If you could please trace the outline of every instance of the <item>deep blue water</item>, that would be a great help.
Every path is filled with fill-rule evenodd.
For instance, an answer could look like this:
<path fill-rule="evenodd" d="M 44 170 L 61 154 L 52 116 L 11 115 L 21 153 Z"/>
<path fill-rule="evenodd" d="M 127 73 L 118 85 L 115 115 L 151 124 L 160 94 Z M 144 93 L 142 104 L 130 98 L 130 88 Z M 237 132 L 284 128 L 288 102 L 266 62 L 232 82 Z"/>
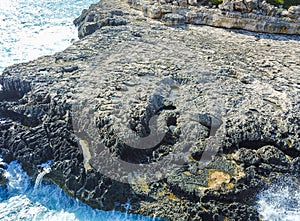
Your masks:
<path fill-rule="evenodd" d="M 139 221 L 148 221 L 159 220 L 157 219 L 113 211 L 108 212 L 94 209 L 80 202 L 69 197 L 59 188 L 55 185 L 49 183 L 43 182 L 35 189 L 34 184 L 28 175 L 23 171 L 21 165 L 16 161 L 14 161 L 7 165 L 6 164 L 5 175 L 8 181 L 6 187 L 0 186 L 0 220 L 3 221 L 29 220 L 40 221 L 65 221 L 130 221 L 134 220 Z M 128 208 L 128 204 L 123 206 Z M 3 164 L 0 158 L 0 164 Z"/>
<path fill-rule="evenodd" d="M 77 40 L 77 30 L 73 24 L 73 20 L 80 15 L 82 10 L 98 0 L 0 0 L 0 76 L 4 68 L 15 63 L 23 62 L 35 59 L 40 56 L 47 55 L 63 50 Z M 12 162 L 8 166 L 5 172 L 8 182 L 7 187 L 0 186 L 0 221 L 33 220 L 39 220 L 60 221 L 64 220 L 77 221 L 94 221 L 143 220 L 153 220 L 153 218 L 146 217 L 117 212 L 106 212 L 93 209 L 77 200 L 72 199 L 65 194 L 61 189 L 52 184 L 47 184 L 42 182 L 38 188 L 34 190 L 34 185 L 26 173 L 22 170 L 21 165 L 16 162 Z"/>
<path fill-rule="evenodd" d="M 92 3 L 98 2 L 95 0 L 0 0 L 0 75 L 4 68 L 12 64 L 31 60 L 41 56 L 55 53 L 64 49 L 77 39 L 77 31 L 72 22 L 80 14 L 82 10 Z M 95 221 L 99 220 L 103 221 L 134 220 L 153 220 L 153 218 L 145 217 L 112 211 L 108 212 L 93 209 L 77 200 L 70 198 L 59 188 L 55 185 L 43 182 L 34 190 L 34 184 L 26 173 L 22 170 L 21 165 L 16 162 L 11 162 L 6 168 L 5 173 L 8 182 L 6 187 L 0 186 L 0 221 L 31 220 L 39 220 L 60 221 L 64 220 L 77 221 Z M 300 195 L 299 184 L 282 182 L 274 185 L 259 194 L 257 202 L 257 207 L 263 221 L 296 221 L 300 220 Z"/>

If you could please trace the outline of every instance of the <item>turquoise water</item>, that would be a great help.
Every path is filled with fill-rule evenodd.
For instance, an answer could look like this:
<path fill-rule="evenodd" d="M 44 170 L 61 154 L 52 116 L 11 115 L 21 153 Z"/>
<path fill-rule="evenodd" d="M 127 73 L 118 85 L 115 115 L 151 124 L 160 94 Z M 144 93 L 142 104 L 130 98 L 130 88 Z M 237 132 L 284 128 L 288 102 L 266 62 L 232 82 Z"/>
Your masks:
<path fill-rule="evenodd" d="M 0 0 L 0 74 L 4 68 L 12 64 L 31 60 L 43 55 L 48 55 L 62 50 L 69 46 L 73 41 L 77 39 L 77 30 L 72 23 L 75 18 L 80 15 L 81 11 L 86 8 L 91 4 L 97 2 L 97 0 Z"/>
<path fill-rule="evenodd" d="M 82 10 L 98 0 L 0 0 L 0 76 L 4 68 L 15 63 L 24 62 L 34 59 L 40 56 L 47 55 L 63 50 L 70 45 L 73 41 L 77 40 L 77 30 L 73 24 L 73 19 L 80 15 Z M 153 220 L 152 218 L 122 213 L 114 211 L 108 212 L 93 209 L 77 200 L 71 199 L 59 188 L 52 184 L 42 182 L 37 189 L 34 190 L 34 184 L 26 173 L 22 170 L 21 165 L 16 162 L 8 164 L 5 172 L 8 182 L 6 187 L 0 186 L 0 221 L 7 221 L 26 220 L 24 221 L 38 220 L 61 221 L 65 220 L 76 221 L 91 221 L 146 220 L 144 221 Z"/>
<path fill-rule="evenodd" d="M 97 0 L 7 0 L 0 0 L 0 75 L 4 68 L 12 64 L 31 60 L 40 56 L 52 54 L 64 49 L 77 39 L 77 30 L 73 25 L 74 18 L 80 15 L 82 9 L 93 3 L 97 2 Z M 61 189 L 52 184 L 43 182 L 34 190 L 34 184 L 26 173 L 22 170 L 21 165 L 15 162 L 6 165 L 5 174 L 8 182 L 6 187 L 0 186 L 0 221 L 30 220 L 69 221 L 98 221 L 142 220 L 149 221 L 154 219 L 152 218 L 122 213 L 114 211 L 108 212 L 93 209 L 77 200 L 69 198 Z M 300 189 L 298 184 L 282 182 L 273 185 L 258 196 L 257 208 L 263 220 L 272 221 L 296 221 L 300 220 Z"/>
<path fill-rule="evenodd" d="M 80 202 L 69 197 L 58 187 L 52 184 L 43 182 L 34 190 L 34 184 L 26 173 L 22 169 L 21 165 L 14 161 L 7 165 L 6 164 L 5 175 L 8 181 L 6 187 L 0 186 L 0 220 L 3 221 L 31 220 L 38 221 L 91 221 L 129 221 L 133 220 L 142 221 L 152 221 L 157 219 L 130 214 L 122 213 L 115 211 L 108 212 L 94 209 Z M 0 164 L 3 164 L 0 158 Z M 129 205 L 124 205 L 125 207 Z"/>

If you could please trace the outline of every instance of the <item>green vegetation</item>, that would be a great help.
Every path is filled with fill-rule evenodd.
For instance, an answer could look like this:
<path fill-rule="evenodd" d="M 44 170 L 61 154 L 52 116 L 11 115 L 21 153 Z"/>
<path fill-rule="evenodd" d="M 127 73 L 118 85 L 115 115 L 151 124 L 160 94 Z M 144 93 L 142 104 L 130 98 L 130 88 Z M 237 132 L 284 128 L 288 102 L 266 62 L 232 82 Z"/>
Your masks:
<path fill-rule="evenodd" d="M 274 5 L 278 7 L 281 5 L 285 8 L 287 9 L 291 6 L 298 5 L 300 5 L 300 0 L 266 0 L 268 3 Z M 218 5 L 222 3 L 224 1 L 222 0 L 210 0 L 205 2 L 210 2 L 214 5 Z"/>
<path fill-rule="evenodd" d="M 222 3 L 224 1 L 222 0 L 210 0 L 213 5 L 218 5 Z"/>
<path fill-rule="evenodd" d="M 278 6 L 283 5 L 283 7 L 287 9 L 291 6 L 296 5 L 300 5 L 300 0 L 265 0 L 269 3 L 278 7 Z"/>
<path fill-rule="evenodd" d="M 279 6 L 284 4 L 284 0 L 267 0 L 268 3 L 276 6 Z"/>
<path fill-rule="evenodd" d="M 284 0 L 284 6 L 285 8 L 289 8 L 290 6 L 299 5 L 300 5 L 300 0 Z"/>

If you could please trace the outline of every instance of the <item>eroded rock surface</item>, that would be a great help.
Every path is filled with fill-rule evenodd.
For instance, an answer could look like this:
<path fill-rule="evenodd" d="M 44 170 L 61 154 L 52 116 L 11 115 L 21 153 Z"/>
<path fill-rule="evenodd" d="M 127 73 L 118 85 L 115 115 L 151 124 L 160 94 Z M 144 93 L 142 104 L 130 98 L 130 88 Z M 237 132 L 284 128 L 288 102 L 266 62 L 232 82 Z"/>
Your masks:
<path fill-rule="evenodd" d="M 255 206 L 256 194 L 284 174 L 290 174 L 299 180 L 300 156 L 299 129 L 300 61 L 300 37 L 296 36 L 262 34 L 189 25 L 184 28 L 173 28 L 143 16 L 142 12 L 130 8 L 128 4 L 117 0 L 103 0 L 83 13 L 76 21 L 84 37 L 62 52 L 25 63 L 12 66 L 6 69 L 0 79 L 3 89 L 0 93 L 0 153 L 6 162 L 16 158 L 31 175 L 38 175 L 38 165 L 52 159 L 51 172 L 45 176 L 72 196 L 76 197 L 94 207 L 107 210 L 125 210 L 124 205 L 130 200 L 131 207 L 128 212 L 165 218 L 171 220 L 260 220 Z M 153 129 L 157 129 L 160 139 L 150 139 Z M 157 125 L 151 123 L 156 116 L 159 120 Z M 122 168 L 122 165 L 134 165 L 133 168 Z M 141 174 L 147 167 L 151 173 Z M 109 22 L 105 18 L 106 14 L 110 17 Z"/>
<path fill-rule="evenodd" d="M 280 9 L 261 0 L 225 0 L 217 7 L 219 8 L 206 5 L 207 1 L 193 1 L 181 0 L 171 1 L 137 0 L 126 0 L 132 7 L 143 12 L 144 15 L 150 18 L 161 19 L 165 24 L 170 26 L 187 24 L 208 25 L 217 27 L 241 29 L 258 32 L 292 34 L 300 34 L 299 11 L 299 6 L 293 6 L 288 10 Z"/>

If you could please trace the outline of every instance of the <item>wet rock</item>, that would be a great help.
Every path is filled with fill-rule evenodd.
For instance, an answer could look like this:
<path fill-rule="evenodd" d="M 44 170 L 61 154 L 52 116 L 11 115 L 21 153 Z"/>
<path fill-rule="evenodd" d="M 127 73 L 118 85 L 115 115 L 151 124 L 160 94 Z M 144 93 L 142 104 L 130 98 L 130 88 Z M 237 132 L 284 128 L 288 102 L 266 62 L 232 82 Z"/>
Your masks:
<path fill-rule="evenodd" d="M 19 160 L 30 175 L 38 174 L 38 165 L 52 159 L 51 171 L 46 178 L 61 187 L 67 193 L 100 210 L 124 210 L 123 206 L 130 198 L 130 213 L 159 216 L 169 220 L 259 220 L 255 206 L 256 194 L 283 173 L 292 173 L 297 176 L 299 172 L 299 95 L 298 75 L 298 60 L 299 36 L 278 36 L 243 31 L 229 31 L 200 25 L 173 28 L 151 19 L 142 18 L 142 8 L 145 2 L 147 9 L 156 9 L 151 14 L 168 18 L 171 25 L 183 24 L 186 13 L 186 21 L 194 24 L 214 24 L 220 26 L 228 22 L 228 17 L 239 22 L 242 14 L 219 14 L 219 9 L 179 6 L 177 1 L 127 1 L 129 4 L 117 0 L 103 0 L 84 11 L 76 21 L 82 38 L 64 51 L 52 56 L 42 57 L 28 63 L 17 64 L 6 69 L 0 79 L 3 91 L 0 92 L 0 153 L 5 161 Z M 260 10 L 262 7 L 258 1 L 244 1 L 243 10 Z M 248 14 L 244 17 L 256 22 L 256 17 Z M 219 18 L 225 19 L 218 25 Z M 144 166 L 150 170 L 143 171 Z"/>
<path fill-rule="evenodd" d="M 6 183 L 6 178 L 4 173 L 5 173 L 6 166 L 5 165 L 2 160 L 1 158 L 0 161 L 0 185 L 5 185 Z"/>
<path fill-rule="evenodd" d="M 3 173 L 1 171 L 0 174 L 0 185 L 5 185 L 6 183 L 6 179 Z"/>

